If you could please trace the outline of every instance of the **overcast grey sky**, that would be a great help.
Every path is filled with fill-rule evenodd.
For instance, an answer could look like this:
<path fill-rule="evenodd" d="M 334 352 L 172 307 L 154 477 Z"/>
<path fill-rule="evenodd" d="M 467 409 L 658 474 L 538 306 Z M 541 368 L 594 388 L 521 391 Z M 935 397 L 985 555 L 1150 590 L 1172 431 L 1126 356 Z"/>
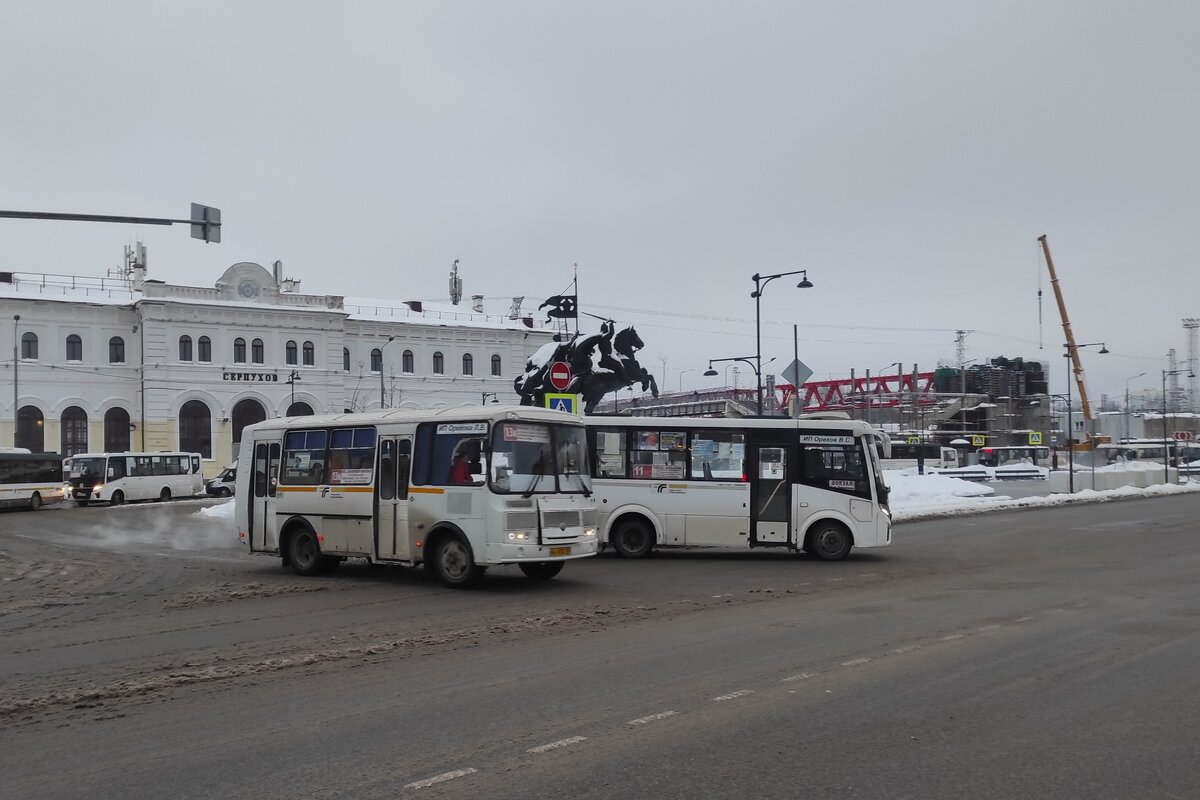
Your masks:
<path fill-rule="evenodd" d="M 755 352 L 751 274 L 808 269 L 813 290 L 776 280 L 763 295 L 764 358 L 791 359 L 792 323 L 800 323 L 800 355 L 822 379 L 903 362 L 929 368 L 954 358 L 954 328 L 972 329 L 967 357 L 1020 356 L 1053 362 L 1055 391 L 1064 390 L 1061 325 L 1035 237 L 1047 233 L 1078 341 L 1106 341 L 1113 354 L 1085 356 L 1091 394 L 1121 394 L 1128 377 L 1147 371 L 1132 387 L 1157 387 L 1168 347 L 1186 353 L 1181 317 L 1200 316 L 1200 273 L 1197 263 L 1200 4 L 1184 0 L 993 2 L 448 2 L 5 2 L 1 36 L 0 208 L 185 217 L 191 201 L 219 206 L 226 224 L 219 246 L 190 240 L 186 229 L 0 220 L 1 269 L 97 275 L 120 262 L 123 245 L 139 238 L 148 244 L 153 278 L 209 286 L 231 262 L 281 260 L 305 291 L 401 299 L 444 299 L 449 265 L 457 257 L 467 293 L 540 299 L 565 289 L 578 262 L 582 309 L 636 324 L 647 345 L 641 359 L 673 388 L 707 386 L 706 359 Z M 1039 352 L 1038 286 L 1045 292 Z"/>

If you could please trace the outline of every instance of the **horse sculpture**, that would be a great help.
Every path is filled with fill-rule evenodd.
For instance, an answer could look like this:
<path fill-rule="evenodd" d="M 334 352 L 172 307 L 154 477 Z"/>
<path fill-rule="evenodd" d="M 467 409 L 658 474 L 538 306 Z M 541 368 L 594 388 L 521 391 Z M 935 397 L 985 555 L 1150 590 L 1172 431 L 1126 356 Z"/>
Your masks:
<path fill-rule="evenodd" d="M 559 360 L 571 366 L 572 378 L 565 392 L 582 395 L 583 413 L 592 414 L 606 394 L 640 383 L 643 392 L 650 390 L 656 399 L 660 393 L 653 375 L 637 362 L 636 353 L 645 345 L 632 326 L 617 332 L 613 320 L 607 320 L 602 324 L 600 333 L 583 337 L 577 335 L 567 342 L 551 342 L 541 348 L 528 359 L 525 372 L 514 380 L 514 388 L 524 405 L 543 405 L 545 394 L 554 390 L 549 383 L 549 366 Z M 598 350 L 599 360 L 593 358 Z"/>

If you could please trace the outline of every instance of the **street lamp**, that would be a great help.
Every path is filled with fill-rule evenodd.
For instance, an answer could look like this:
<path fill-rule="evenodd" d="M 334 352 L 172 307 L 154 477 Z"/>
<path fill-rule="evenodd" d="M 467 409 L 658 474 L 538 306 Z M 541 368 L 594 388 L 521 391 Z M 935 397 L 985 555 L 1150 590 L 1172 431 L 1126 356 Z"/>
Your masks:
<path fill-rule="evenodd" d="M 1098 352 L 1103 355 L 1109 353 L 1104 342 L 1078 344 L 1066 343 L 1062 344 L 1065 350 L 1064 357 L 1072 360 L 1073 365 L 1078 363 L 1078 350 L 1088 347 L 1097 346 L 1101 348 Z M 1068 454 L 1073 474 L 1073 456 L 1074 452 L 1073 435 L 1073 429 L 1069 429 L 1068 434 Z M 1071 376 L 1068 374 L 1067 387 L 1068 416 L 1070 420 L 1071 390 Z M 1094 431 L 1089 431 L 1089 439 L 1092 450 L 1092 459 L 1094 468 L 1095 450 Z M 1086 401 L 1086 396 L 1082 396 L 1080 401 Z M 1080 370 L 1076 370 L 1076 379 L 1080 373 Z M 1071 490 L 1073 494 L 1073 479 Z"/>
<path fill-rule="evenodd" d="M 493 404 L 500 404 L 498 397 L 498 393 L 494 392 L 482 392 L 481 404 L 487 404 L 489 401 L 489 397 L 491 398 L 490 403 Z"/>
<path fill-rule="evenodd" d="M 289 407 L 289 411 L 291 411 L 291 407 L 295 405 L 295 383 L 300 381 L 301 377 L 298 371 L 292 370 L 286 382 L 291 388 L 291 398 Z"/>
<path fill-rule="evenodd" d="M 1071 432 L 1073 428 L 1071 400 L 1069 393 L 1067 395 L 1055 394 L 1048 395 L 1049 397 L 1064 400 L 1067 406 L 1068 438 L 1067 437 L 1068 447 L 1069 490 L 1072 495 L 1074 492 L 1074 470 L 1073 451 L 1071 448 Z"/>
<path fill-rule="evenodd" d="M 1174 375 L 1186 373 L 1189 378 L 1197 377 L 1191 371 L 1182 369 L 1168 370 L 1163 369 L 1162 372 L 1162 403 L 1163 425 L 1164 451 L 1164 483 L 1169 485 L 1170 446 L 1170 442 L 1174 434 L 1168 435 L 1167 420 L 1168 407 L 1167 405 L 1166 380 L 1168 375 Z"/>
<path fill-rule="evenodd" d="M 381 356 L 380 361 L 380 397 L 381 409 L 386 408 L 385 401 L 385 393 L 384 376 L 385 372 L 384 361 L 384 353 L 386 346 L 394 340 L 396 336 L 389 336 L 387 341 L 381 346 L 380 351 Z"/>
<path fill-rule="evenodd" d="M 688 369 L 681 369 L 679 372 L 679 387 L 678 391 L 682 394 L 682 378 L 685 373 L 700 371 L 698 369 Z"/>
<path fill-rule="evenodd" d="M 1125 379 L 1125 398 L 1124 405 L 1125 427 L 1125 440 L 1131 439 L 1130 422 L 1130 396 L 1129 385 L 1132 380 L 1145 376 L 1147 372 L 1143 372 Z"/>
<path fill-rule="evenodd" d="M 806 269 L 763 276 L 757 273 L 751 276 L 755 284 L 755 289 L 750 296 L 756 300 L 756 355 L 755 359 L 757 415 L 763 417 L 763 393 L 761 375 L 762 368 L 761 349 L 761 299 L 762 291 L 769 282 L 777 278 L 796 275 L 803 275 L 801 281 L 797 284 L 797 288 L 812 288 L 813 284 L 808 280 Z"/>
<path fill-rule="evenodd" d="M 746 356 L 742 357 L 736 357 L 709 359 L 709 367 L 702 375 L 706 377 L 714 377 L 720 375 L 713 367 L 713 363 L 730 362 L 739 362 L 746 363 L 755 373 L 758 384 L 761 388 L 760 372 L 751 356 Z M 761 416 L 761 391 L 758 396 L 759 403 L 758 406 L 759 416 Z M 773 357 L 765 363 L 769 364 L 776 359 Z"/>

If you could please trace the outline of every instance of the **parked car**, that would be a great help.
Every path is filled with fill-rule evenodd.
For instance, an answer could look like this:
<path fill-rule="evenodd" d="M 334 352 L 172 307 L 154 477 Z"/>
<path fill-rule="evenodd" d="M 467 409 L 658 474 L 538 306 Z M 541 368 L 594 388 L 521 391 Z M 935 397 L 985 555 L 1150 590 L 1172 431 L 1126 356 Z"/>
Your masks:
<path fill-rule="evenodd" d="M 237 463 L 236 461 L 215 477 L 206 481 L 205 486 L 206 493 L 210 496 L 221 497 L 228 497 L 234 495 L 236 476 Z"/>

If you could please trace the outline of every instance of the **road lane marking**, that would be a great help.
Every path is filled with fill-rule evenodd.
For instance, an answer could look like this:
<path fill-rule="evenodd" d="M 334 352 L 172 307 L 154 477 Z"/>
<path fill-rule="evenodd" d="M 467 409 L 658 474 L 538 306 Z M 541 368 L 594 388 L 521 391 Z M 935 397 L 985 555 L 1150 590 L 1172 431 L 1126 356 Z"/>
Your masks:
<path fill-rule="evenodd" d="M 629 721 L 627 724 L 632 725 L 641 725 L 669 717 L 677 714 L 678 712 L 671 710 L 669 711 L 661 712 L 644 717 Z"/>
<path fill-rule="evenodd" d="M 1033 620 L 1035 618 L 1032 616 L 1022 616 L 1024 617 L 1017 618 L 1014 622 L 1024 622 Z"/>
<path fill-rule="evenodd" d="M 977 630 L 982 632 L 985 631 L 989 631 L 998 629 L 1002 627 L 1000 624 L 987 624 L 989 625 L 980 626 Z"/>
<path fill-rule="evenodd" d="M 873 577 L 877 575 L 877 573 L 863 573 L 865 574 L 861 574 L 857 577 L 864 578 Z"/>
<path fill-rule="evenodd" d="M 427 779 L 406 784 L 404 788 L 426 788 L 430 786 L 477 772 L 476 768 L 467 768 L 444 773 Z"/>
<path fill-rule="evenodd" d="M 964 634 L 960 633 L 954 633 L 956 634 L 951 634 L 941 637 L 939 641 L 949 641 L 964 638 Z"/>
<path fill-rule="evenodd" d="M 753 690 L 743 689 L 724 695 L 713 698 L 713 702 L 718 702 L 730 700 L 749 695 L 754 693 Z"/>
<path fill-rule="evenodd" d="M 527 749 L 527 753 L 541 753 L 579 743 L 587 740 L 587 737 L 579 736 L 575 736 L 569 738 Z"/>
<path fill-rule="evenodd" d="M 791 682 L 809 679 L 815 675 L 811 673 L 800 673 L 795 675 L 789 676 L 782 679 L 781 682 Z"/>
<path fill-rule="evenodd" d="M 867 663 L 873 659 L 866 657 L 862 657 L 864 658 L 859 658 L 850 660 L 846 662 L 842 662 L 841 666 L 855 666 Z"/>
<path fill-rule="evenodd" d="M 920 649 L 921 645 L 917 644 L 911 644 L 894 649 L 892 652 L 896 654 L 902 654 L 914 651 Z"/>

